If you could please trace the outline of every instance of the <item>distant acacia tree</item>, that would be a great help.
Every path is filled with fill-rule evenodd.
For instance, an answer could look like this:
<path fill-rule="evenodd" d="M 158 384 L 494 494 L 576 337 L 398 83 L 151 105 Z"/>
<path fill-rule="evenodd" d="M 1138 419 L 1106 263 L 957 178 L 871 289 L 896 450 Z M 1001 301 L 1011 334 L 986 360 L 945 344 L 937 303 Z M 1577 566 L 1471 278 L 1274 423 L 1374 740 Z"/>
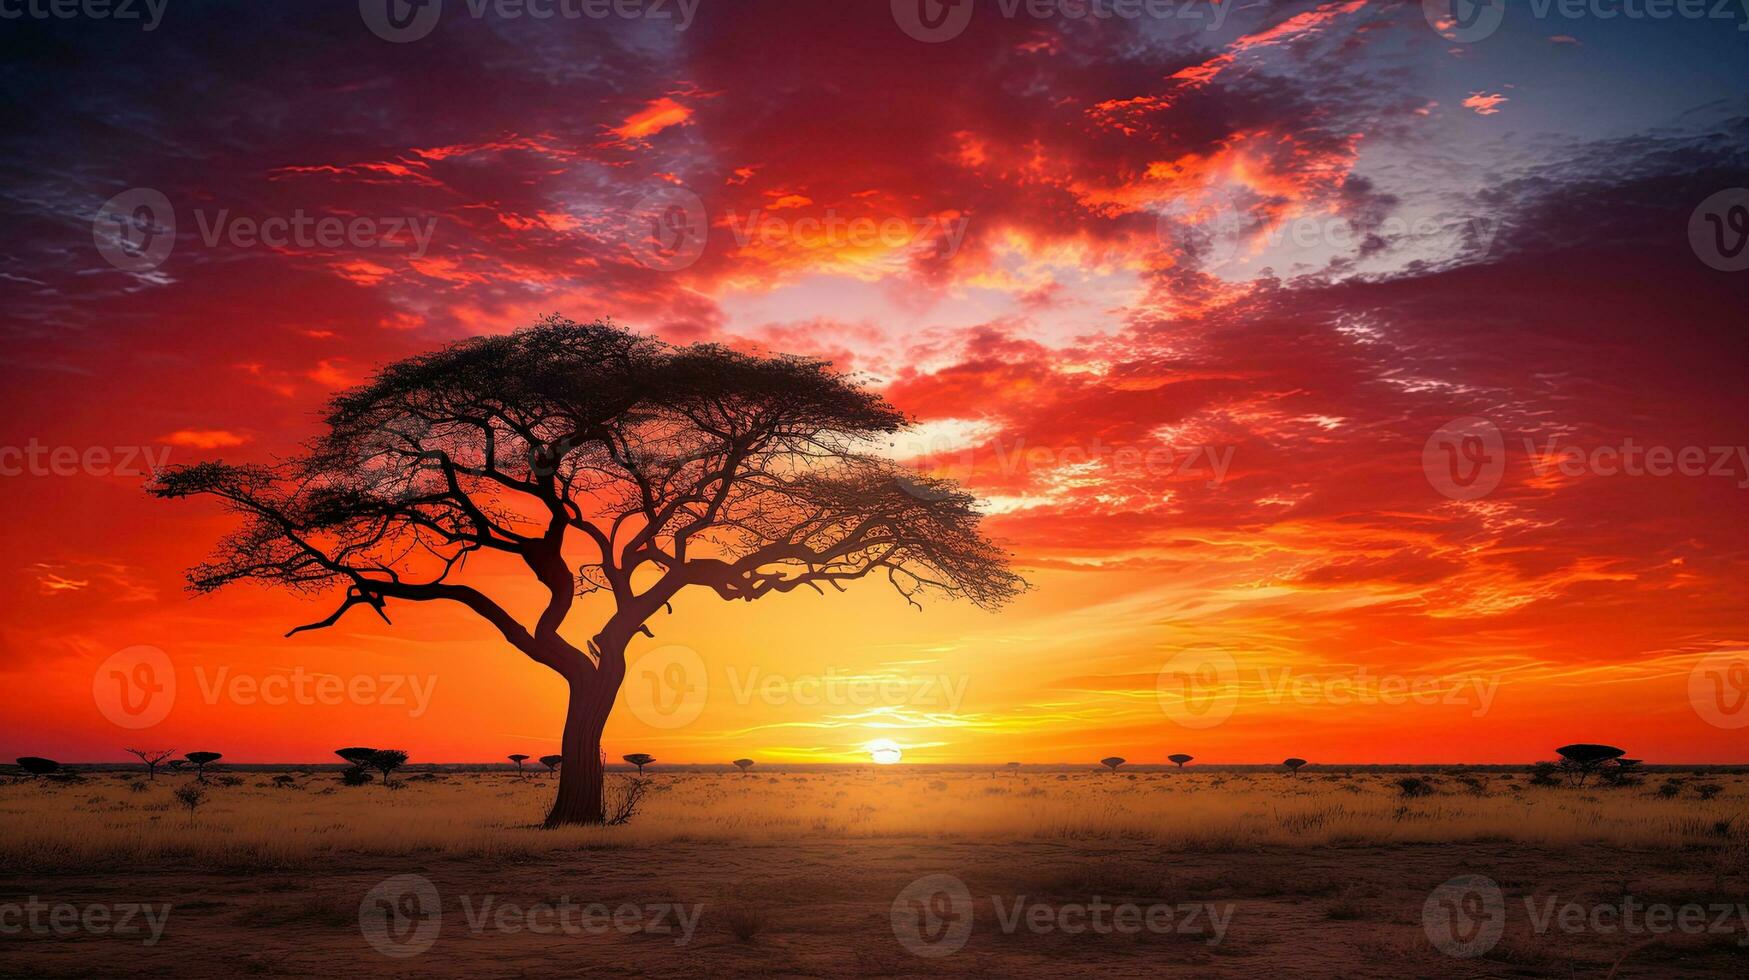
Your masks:
<path fill-rule="evenodd" d="M 143 750 L 130 748 L 125 751 L 137 756 L 148 769 L 149 778 L 155 780 L 156 771 L 168 758 L 174 754 L 174 750 Z"/>
<path fill-rule="evenodd" d="M 59 771 L 61 767 L 59 763 L 52 760 L 40 757 L 20 757 L 15 760 L 19 767 L 31 776 L 38 777 L 50 775 Z"/>
<path fill-rule="evenodd" d="M 581 324 L 555 317 L 511 335 L 479 337 L 387 366 L 371 382 L 332 398 L 322 433 L 307 452 L 271 466 L 206 462 L 166 469 L 150 488 L 159 498 L 211 497 L 244 520 L 188 578 L 200 594 L 250 579 L 301 593 L 344 590 L 337 607 L 323 619 L 291 631 L 330 627 L 353 608 L 366 607 L 386 620 L 390 603 L 453 602 L 476 613 L 518 651 L 555 672 L 569 688 L 560 783 L 546 824 L 604 823 L 600 736 L 625 675 L 628 644 L 680 593 L 692 586 L 737 601 L 881 575 L 912 605 L 931 592 L 996 609 L 1025 589 L 1003 552 L 983 535 L 973 498 L 950 482 L 918 475 L 868 450 L 878 440 L 907 422 L 883 399 L 815 358 L 747 354 L 717 345 L 671 346 L 603 323 Z M 544 606 L 532 620 L 520 619 L 477 586 L 459 580 L 470 556 L 493 551 L 525 567 L 542 588 Z M 564 638 L 579 596 L 598 592 L 610 598 L 606 618 L 581 647 Z"/>
<path fill-rule="evenodd" d="M 563 761 L 563 756 L 555 754 L 540 757 L 539 761 L 549 769 L 549 775 L 556 774 Z"/>
<path fill-rule="evenodd" d="M 197 777 L 200 782 L 205 782 L 205 767 L 223 758 L 220 753 L 204 751 L 187 753 L 185 757 L 186 761 L 196 766 L 197 770 Z"/>
<path fill-rule="evenodd" d="M 744 775 L 753 764 L 754 766 L 754 760 L 748 759 L 737 759 L 732 762 Z"/>
<path fill-rule="evenodd" d="M 524 775 L 523 763 L 530 757 L 525 754 L 513 754 L 506 757 L 511 761 L 515 763 L 519 777 Z"/>
<path fill-rule="evenodd" d="M 1126 760 L 1120 757 L 1113 757 L 1102 758 L 1099 762 L 1113 772 L 1117 771 L 1120 766 L 1124 764 Z"/>
<path fill-rule="evenodd" d="M 374 748 L 355 746 L 337 749 L 334 753 L 351 764 L 352 768 L 343 773 L 342 780 L 345 785 L 363 785 L 371 780 L 365 771 L 376 751 Z"/>
<path fill-rule="evenodd" d="M 1298 758 L 1287 758 L 1282 764 L 1287 769 L 1290 774 L 1296 774 L 1299 769 L 1307 764 L 1306 760 Z"/>
<path fill-rule="evenodd" d="M 1561 767 L 1567 773 L 1569 781 L 1578 787 L 1584 785 L 1586 778 L 1608 763 L 1625 755 L 1625 750 L 1606 745 L 1586 743 L 1577 743 L 1556 748 L 1556 753 L 1562 757 Z"/>
<path fill-rule="evenodd" d="M 349 747 L 336 750 L 335 754 L 356 766 L 363 766 L 368 765 L 371 757 L 377 750 L 369 747 Z"/>
<path fill-rule="evenodd" d="M 622 757 L 624 761 L 637 767 L 639 776 L 643 775 L 644 767 L 656 761 L 652 756 L 642 753 L 634 753 Z"/>
<path fill-rule="evenodd" d="M 1178 768 L 1182 769 L 1188 762 L 1193 761 L 1194 756 L 1180 753 L 1168 756 L 1169 761 L 1175 763 Z"/>
<path fill-rule="evenodd" d="M 1005 767 L 1010 770 L 1011 777 L 1017 773 L 1021 767 L 1021 763 L 1016 761 L 1005 763 Z"/>
<path fill-rule="evenodd" d="M 382 773 L 383 783 L 385 787 L 389 786 L 392 773 L 406 764 L 409 757 L 405 751 L 390 749 L 373 751 L 369 759 L 368 765 Z"/>

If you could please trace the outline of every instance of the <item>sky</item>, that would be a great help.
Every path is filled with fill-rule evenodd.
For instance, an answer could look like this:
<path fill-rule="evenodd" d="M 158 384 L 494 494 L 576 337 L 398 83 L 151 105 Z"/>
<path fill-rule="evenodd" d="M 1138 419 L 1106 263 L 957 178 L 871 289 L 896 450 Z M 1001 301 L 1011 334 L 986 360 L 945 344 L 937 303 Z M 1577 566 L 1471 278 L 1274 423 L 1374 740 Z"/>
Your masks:
<path fill-rule="evenodd" d="M 917 762 L 1159 762 L 1179 751 L 1205 762 L 1524 762 L 1571 742 L 1613 743 L 1650 762 L 1749 762 L 1749 451 L 1745 299 L 1749 299 L 1749 13 L 1737 5 L 1550 4 L 1264 3 L 727 0 L 240 4 L 172 1 L 97 18 L 104 6 L 2 4 L 0 343 L 1 672 L 14 695 L 0 711 L 0 755 L 119 760 L 127 747 L 221 750 L 232 761 L 322 761 L 339 745 L 396 745 L 423 762 L 556 753 L 564 686 L 461 609 L 407 608 L 285 638 L 333 604 L 244 586 L 192 598 L 181 577 L 231 525 L 210 503 L 149 499 L 142 485 L 164 463 L 273 461 L 315 435 L 324 401 L 388 362 L 468 336 L 512 331 L 554 312 L 663 338 L 830 357 L 916 420 L 885 452 L 971 489 L 1033 589 L 998 614 L 949 601 L 914 610 L 882 582 L 741 603 L 685 594 L 636 646 L 605 749 L 677 762 L 847 762 L 888 738 Z M 537 592 L 515 569 L 479 566 L 475 581 L 514 606 Z M 605 613 L 589 599 L 566 631 L 580 642 Z"/>

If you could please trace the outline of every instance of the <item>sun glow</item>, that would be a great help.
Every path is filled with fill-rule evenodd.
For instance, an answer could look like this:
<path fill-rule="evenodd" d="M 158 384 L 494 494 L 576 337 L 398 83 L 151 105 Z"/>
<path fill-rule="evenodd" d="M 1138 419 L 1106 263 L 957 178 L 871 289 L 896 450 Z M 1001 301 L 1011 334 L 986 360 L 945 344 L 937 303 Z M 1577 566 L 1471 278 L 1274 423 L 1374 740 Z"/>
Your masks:
<path fill-rule="evenodd" d="M 891 765 L 900 762 L 902 758 L 902 751 L 900 746 L 894 741 L 887 739 L 880 739 L 869 742 L 865 747 L 869 753 L 872 760 L 878 765 Z"/>

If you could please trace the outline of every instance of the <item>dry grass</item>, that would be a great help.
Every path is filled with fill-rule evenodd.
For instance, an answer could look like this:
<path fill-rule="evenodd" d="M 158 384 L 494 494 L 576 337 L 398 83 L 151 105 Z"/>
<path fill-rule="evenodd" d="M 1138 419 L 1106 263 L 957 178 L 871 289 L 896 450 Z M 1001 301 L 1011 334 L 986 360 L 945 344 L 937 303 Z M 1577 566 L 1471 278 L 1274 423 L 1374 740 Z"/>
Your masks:
<path fill-rule="evenodd" d="M 556 784 L 546 779 L 475 773 L 412 780 L 392 792 L 379 786 L 341 788 L 332 774 L 298 779 L 298 789 L 274 788 L 264 776 L 249 775 L 237 786 L 208 785 L 208 799 L 192 820 L 171 794 L 190 777 L 161 777 L 141 792 L 130 790 L 131 774 L 98 775 L 70 784 L 27 782 L 0 786 L 0 863 L 14 869 L 69 870 L 178 864 L 224 869 L 309 868 L 349 855 L 476 857 L 513 860 L 568 850 L 648 846 L 674 842 L 902 837 L 974 840 L 1135 841 L 1182 851 L 1224 851 L 1283 846 L 1522 842 L 1558 848 L 1599 843 L 1649 849 L 1715 849 L 1733 865 L 1744 861 L 1749 778 L 1710 777 L 1725 788 L 1710 800 L 1686 791 L 1672 799 L 1659 798 L 1654 787 L 1539 788 L 1495 778 L 1484 794 L 1456 779 L 1432 776 L 1433 795 L 1404 800 L 1391 774 L 1291 778 L 1272 774 L 1194 773 L 985 775 L 902 770 L 867 773 L 787 773 L 755 779 L 735 775 L 657 774 L 641 815 L 628 827 L 544 830 L 537 827 Z"/>

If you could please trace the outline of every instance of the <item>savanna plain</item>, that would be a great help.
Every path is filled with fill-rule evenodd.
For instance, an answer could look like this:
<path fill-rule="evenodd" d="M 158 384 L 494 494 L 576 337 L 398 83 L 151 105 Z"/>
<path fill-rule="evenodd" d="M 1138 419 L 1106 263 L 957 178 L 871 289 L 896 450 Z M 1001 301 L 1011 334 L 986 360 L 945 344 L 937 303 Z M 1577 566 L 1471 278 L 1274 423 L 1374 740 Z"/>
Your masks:
<path fill-rule="evenodd" d="M 36 928 L 20 915 L 0 941 L 0 976 L 45 977 L 124 975 L 689 976 L 1063 975 L 1584 977 L 1743 976 L 1749 972 L 1749 775 L 1725 770 L 1652 770 L 1612 783 L 1538 785 L 1529 770 L 1100 771 L 1035 768 L 990 771 L 899 767 L 651 772 L 635 817 L 620 827 L 541 829 L 555 781 L 527 772 L 440 770 L 401 774 L 392 785 L 344 786 L 331 770 L 230 771 L 218 774 L 102 772 L 0 785 L 0 905 L 38 908 Z M 1437 906 L 1442 883 L 1481 876 L 1499 889 L 1504 932 L 1480 949 Z M 1643 928 L 1647 908 L 1712 908 L 1701 928 Z M 106 908 L 107 924 L 57 927 L 56 909 Z M 963 884 L 966 903 L 954 906 L 923 881 Z M 157 912 L 115 929 L 118 908 L 137 905 Z M 608 782 L 621 791 L 636 775 L 613 773 Z"/>

